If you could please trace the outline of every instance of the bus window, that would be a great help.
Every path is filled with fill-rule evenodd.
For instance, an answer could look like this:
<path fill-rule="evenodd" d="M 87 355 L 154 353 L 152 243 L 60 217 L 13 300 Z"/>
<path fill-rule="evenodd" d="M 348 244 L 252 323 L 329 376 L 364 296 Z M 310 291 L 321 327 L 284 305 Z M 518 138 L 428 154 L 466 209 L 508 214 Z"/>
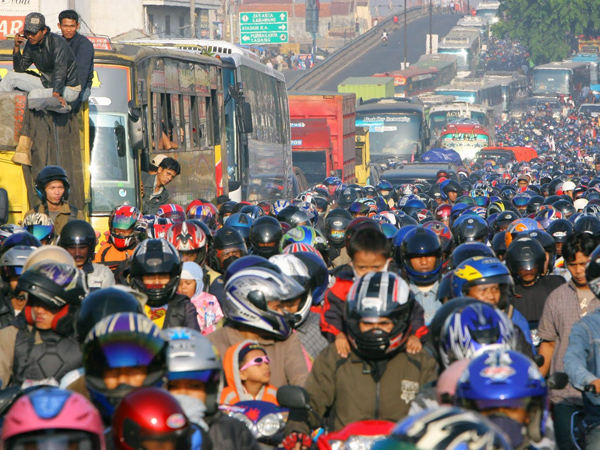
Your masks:
<path fill-rule="evenodd" d="M 172 121 L 171 140 L 178 146 L 175 148 L 182 148 L 184 138 L 183 125 L 181 120 L 179 96 L 174 94 L 169 96 L 171 101 Z"/>
<path fill-rule="evenodd" d="M 211 94 L 210 104 L 212 124 L 213 125 L 212 130 L 213 131 L 212 142 L 213 145 L 220 145 L 220 125 L 221 127 L 220 118 L 220 113 L 218 105 L 218 95 L 216 90 L 212 89 Z"/>
<path fill-rule="evenodd" d="M 206 111 L 207 110 L 206 101 L 206 97 L 199 96 L 195 98 L 195 108 L 194 115 L 197 119 L 197 126 L 198 140 L 199 148 L 205 148 L 209 146 Z"/>
<path fill-rule="evenodd" d="M 185 149 L 189 150 L 196 147 L 192 144 L 191 140 L 190 125 L 190 96 L 186 95 L 184 96 L 180 96 L 180 102 L 181 114 L 180 112 L 181 123 L 180 125 L 183 132 L 182 144 Z"/>

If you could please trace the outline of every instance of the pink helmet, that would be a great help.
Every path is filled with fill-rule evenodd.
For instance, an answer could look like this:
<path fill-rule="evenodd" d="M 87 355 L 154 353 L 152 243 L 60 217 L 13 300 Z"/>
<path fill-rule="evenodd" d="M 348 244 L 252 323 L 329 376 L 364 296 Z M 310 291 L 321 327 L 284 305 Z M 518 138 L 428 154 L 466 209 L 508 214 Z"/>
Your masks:
<path fill-rule="evenodd" d="M 454 362 L 447 367 L 439 376 L 436 386 L 436 399 L 440 405 L 453 405 L 453 399 L 456 391 L 456 387 L 459 379 L 471 361 L 470 359 L 462 359 Z"/>
<path fill-rule="evenodd" d="M 17 400 L 10 409 L 5 418 L 0 437 L 5 446 L 15 447 L 16 443 L 25 444 L 33 444 L 39 441 L 50 442 L 54 439 L 75 444 L 87 444 L 87 446 L 77 446 L 77 448 L 89 448 L 95 450 L 105 450 L 104 428 L 100 414 L 92 404 L 84 397 L 77 393 L 53 387 L 43 387 L 31 391 Z"/>

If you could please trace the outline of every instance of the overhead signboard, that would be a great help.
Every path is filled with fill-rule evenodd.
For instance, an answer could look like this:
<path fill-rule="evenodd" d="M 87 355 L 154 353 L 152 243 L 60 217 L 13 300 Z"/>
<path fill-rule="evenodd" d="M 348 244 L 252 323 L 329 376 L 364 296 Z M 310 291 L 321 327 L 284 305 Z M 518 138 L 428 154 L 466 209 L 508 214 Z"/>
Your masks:
<path fill-rule="evenodd" d="M 278 12 L 245 12 L 239 14 L 240 34 L 240 43 L 249 45 L 258 44 L 279 44 L 288 42 L 288 13 L 283 10 Z"/>

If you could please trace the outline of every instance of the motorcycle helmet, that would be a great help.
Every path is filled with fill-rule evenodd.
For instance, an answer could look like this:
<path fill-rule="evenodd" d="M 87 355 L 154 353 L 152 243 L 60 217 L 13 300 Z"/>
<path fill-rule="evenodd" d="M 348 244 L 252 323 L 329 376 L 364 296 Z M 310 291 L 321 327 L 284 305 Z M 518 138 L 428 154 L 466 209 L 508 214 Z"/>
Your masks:
<path fill-rule="evenodd" d="M 148 318 L 144 315 L 130 312 L 120 312 L 106 317 L 96 324 L 88 334 L 83 346 L 83 366 L 85 370 L 85 382 L 92 401 L 99 410 L 105 421 L 110 423 L 116 407 L 125 395 L 130 392 L 136 387 L 125 383 L 119 384 L 115 389 L 109 389 L 104 381 L 106 372 L 115 369 L 146 367 L 146 376 L 141 385 L 146 386 L 161 386 L 167 373 L 167 343 L 162 337 L 160 329 Z"/>
<path fill-rule="evenodd" d="M 380 180 L 377 185 L 376 189 L 379 195 L 385 199 L 387 201 L 390 197 L 392 193 L 393 187 L 393 185 L 389 182 L 385 180 Z"/>
<path fill-rule="evenodd" d="M 277 340 L 285 340 L 290 336 L 294 322 L 292 314 L 283 314 L 271 309 L 269 304 L 274 302 L 278 303 L 297 299 L 306 295 L 305 289 L 293 279 L 281 273 L 277 273 L 262 267 L 254 267 L 241 270 L 230 277 L 225 285 L 225 297 L 220 303 L 225 317 L 229 320 L 251 328 L 257 329 Z"/>
<path fill-rule="evenodd" d="M 448 204 L 441 204 L 435 211 L 435 212 L 434 216 L 436 220 L 447 223 L 449 222 L 452 208 L 452 206 Z"/>
<path fill-rule="evenodd" d="M 455 397 L 457 405 L 470 410 L 481 412 L 517 408 L 527 411 L 528 423 L 523 426 L 525 433 L 526 441 L 540 442 L 544 436 L 546 420 L 549 414 L 548 407 L 548 389 L 544 378 L 535 363 L 519 352 L 508 349 L 494 349 L 486 351 L 472 360 L 462 375 L 457 385 Z M 513 448 L 520 448 L 528 442 L 516 442 L 512 441 Z M 493 421 L 498 416 L 507 417 L 502 413 L 496 412 L 488 417 Z M 523 440 L 522 431 L 518 437 Z"/>
<path fill-rule="evenodd" d="M 201 381 L 205 385 L 206 395 L 205 405 L 207 415 L 212 416 L 218 412 L 218 393 L 220 385 L 222 365 L 210 341 L 198 331 L 183 327 L 175 327 L 163 330 L 163 336 L 168 342 L 167 358 L 168 370 L 167 378 L 170 384 L 182 379 Z"/>
<path fill-rule="evenodd" d="M 400 249 L 402 267 L 411 281 L 418 285 L 430 285 L 436 282 L 440 278 L 443 264 L 443 256 L 442 247 L 438 235 L 431 230 L 420 226 L 418 226 L 408 232 L 402 241 Z M 424 271 L 420 271 L 412 265 L 412 258 L 435 257 L 434 267 L 430 270 Z"/>
<path fill-rule="evenodd" d="M 575 208 L 572 202 L 567 200 L 561 199 L 552 204 L 553 208 L 561 212 L 563 218 L 567 219 L 576 212 Z"/>
<path fill-rule="evenodd" d="M 466 242 L 481 242 L 485 244 L 487 243 L 489 235 L 489 229 L 486 221 L 477 215 L 467 215 L 465 214 L 455 221 L 452 227 L 452 234 L 454 238 L 456 246 Z"/>
<path fill-rule="evenodd" d="M 250 229 L 255 219 L 244 213 L 240 212 L 239 213 L 235 213 L 230 216 L 227 221 L 227 226 L 235 229 L 241 234 L 244 239 L 248 242 L 248 238 L 250 233 Z"/>
<path fill-rule="evenodd" d="M 11 277 L 18 277 L 22 274 L 25 263 L 29 256 L 33 253 L 36 248 L 28 246 L 15 246 L 4 252 L 0 258 L 0 264 L 2 279 L 8 284 Z M 16 294 L 14 291 L 12 294 Z"/>
<path fill-rule="evenodd" d="M 289 245 L 295 243 L 300 243 L 309 245 L 322 252 L 327 252 L 328 248 L 327 241 L 320 231 L 310 226 L 300 226 L 288 230 L 283 236 L 280 242 L 280 252 L 283 252 L 283 249 Z"/>
<path fill-rule="evenodd" d="M 200 201 L 202 202 L 194 205 L 190 204 L 188 207 L 186 214 L 188 220 L 199 220 L 205 223 L 211 230 L 215 230 L 217 228 L 219 216 L 219 213 L 216 207 L 211 203 L 207 201 Z"/>
<path fill-rule="evenodd" d="M 573 233 L 587 232 L 597 237 L 600 232 L 600 220 L 595 216 L 588 215 L 586 216 L 581 216 L 576 219 L 573 226 Z"/>
<path fill-rule="evenodd" d="M 501 231 L 505 231 L 512 222 L 521 217 L 518 214 L 512 211 L 503 211 L 497 215 L 493 223 L 492 227 L 495 234 Z"/>
<path fill-rule="evenodd" d="M 546 231 L 540 230 L 533 230 L 524 232 L 518 234 L 516 238 L 517 240 L 523 237 L 530 237 L 537 240 L 541 244 L 545 251 L 548 255 L 548 266 L 546 274 L 550 274 L 554 270 L 554 266 L 556 259 L 556 244 L 553 238 Z"/>
<path fill-rule="evenodd" d="M 573 224 L 565 219 L 558 219 L 550 224 L 546 230 L 546 232 L 552 236 L 555 242 L 561 244 L 567 241 L 568 237 L 573 234 Z"/>
<path fill-rule="evenodd" d="M 136 228 L 141 217 L 140 211 L 136 207 L 124 205 L 116 207 L 111 213 L 109 220 L 109 228 L 110 232 L 109 239 L 109 243 L 113 244 L 117 249 L 122 250 L 129 249 L 138 244 L 138 237 L 136 232 Z M 149 223 L 147 227 L 151 227 Z"/>
<path fill-rule="evenodd" d="M 275 217 L 285 208 L 291 204 L 292 203 L 287 200 L 277 200 L 273 203 L 271 211 L 271 215 Z"/>
<path fill-rule="evenodd" d="M 456 180 L 448 179 L 440 183 L 440 192 L 443 200 L 449 200 L 449 193 L 456 193 L 457 196 L 462 194 L 462 189 L 460 185 Z"/>
<path fill-rule="evenodd" d="M 209 258 L 209 261 L 213 269 L 220 273 L 225 272 L 230 264 L 237 259 L 247 255 L 247 248 L 244 239 L 236 229 L 225 226 L 217 231 L 213 238 L 213 243 Z"/>
<path fill-rule="evenodd" d="M 172 219 L 157 217 L 148 221 L 144 230 L 144 239 L 166 239 L 169 230 L 173 225 Z"/>
<path fill-rule="evenodd" d="M 45 187 L 50 183 L 54 181 L 60 181 L 63 183 L 65 190 L 60 202 L 63 203 L 68 200 L 70 192 L 70 183 L 66 172 L 62 167 L 51 165 L 43 168 L 36 177 L 34 185 L 36 193 L 43 204 L 48 202 L 45 191 Z"/>
<path fill-rule="evenodd" d="M 506 231 L 501 231 L 496 233 L 493 238 L 491 242 L 491 246 L 493 251 L 497 257 L 503 261 L 505 256 L 507 247 L 506 246 L 506 241 L 505 237 Z"/>
<path fill-rule="evenodd" d="M 290 205 L 285 208 L 278 213 L 276 218 L 279 222 L 283 222 L 287 223 L 292 227 L 303 225 L 312 225 L 311 221 L 311 217 L 309 216 L 308 212 L 302 209 L 295 205 Z"/>
<path fill-rule="evenodd" d="M 74 448 L 90 450 L 105 450 L 104 428 L 101 417 L 96 408 L 82 394 L 49 386 L 40 387 L 27 391 L 13 404 L 4 418 L 2 430 L 0 437 L 4 449 L 11 450 L 35 448 L 43 449 Z"/>
<path fill-rule="evenodd" d="M 21 232 L 17 233 L 11 235 L 4 240 L 0 248 L 0 255 L 4 253 L 11 248 L 17 246 L 24 246 L 33 247 L 37 248 L 42 246 L 41 242 L 31 234 L 26 231 Z"/>
<path fill-rule="evenodd" d="M 160 206 L 156 214 L 157 217 L 170 219 L 174 224 L 182 222 L 186 220 L 186 215 L 184 210 L 182 206 L 177 204 L 167 204 Z"/>
<path fill-rule="evenodd" d="M 343 248 L 345 244 L 345 237 L 347 228 L 352 219 L 352 215 L 346 210 L 342 208 L 337 208 L 332 210 L 331 210 L 325 219 L 324 233 L 327 240 L 332 247 L 339 249 Z"/>
<path fill-rule="evenodd" d="M 546 254 L 542 245 L 535 239 L 528 237 L 524 237 L 513 242 L 508 246 L 505 258 L 505 262 L 515 282 L 520 282 L 519 269 L 529 270 L 537 269 L 536 279 L 543 275 L 546 258 Z"/>
<path fill-rule="evenodd" d="M 88 334 L 97 323 L 102 319 L 107 316 L 121 312 L 128 312 L 141 314 L 145 314 L 143 308 L 147 300 L 146 296 L 128 287 L 120 285 L 117 285 L 112 287 L 100 289 L 91 292 L 84 298 L 78 311 L 76 322 L 76 333 L 78 341 L 83 344 Z"/>
<path fill-rule="evenodd" d="M 207 238 L 205 233 L 200 226 L 190 220 L 185 221 L 174 225 L 168 230 L 166 238 L 177 250 L 181 256 L 183 261 L 189 261 L 194 256 L 193 261 L 202 266 L 206 259 L 208 246 L 207 243 Z"/>
<path fill-rule="evenodd" d="M 519 233 L 532 230 L 541 230 L 542 226 L 539 222 L 533 219 L 525 218 L 521 218 L 514 221 L 508 226 L 506 235 L 505 236 L 507 248 L 509 247 L 512 241 L 516 236 Z"/>
<path fill-rule="evenodd" d="M 95 231 L 89 223 L 83 220 L 72 220 L 65 224 L 61 231 L 58 244 L 62 247 L 68 250 L 69 247 L 74 246 L 87 246 L 87 258 L 85 263 L 91 263 L 94 258 L 95 249 L 97 240 Z"/>
<path fill-rule="evenodd" d="M 67 264 L 46 260 L 35 264 L 23 272 L 18 281 L 16 292 L 26 292 L 27 304 L 24 311 L 26 321 L 31 325 L 35 325 L 35 314 L 33 307 L 37 302 L 56 314 L 51 325 L 52 330 L 63 336 L 71 336 L 74 331 L 74 319 L 76 311 L 87 294 L 88 290 L 85 275 L 81 270 Z"/>
<path fill-rule="evenodd" d="M 179 284 L 182 267 L 182 262 L 176 248 L 169 242 L 163 239 L 150 239 L 142 242 L 136 249 L 131 257 L 130 268 L 130 282 L 132 287 L 148 296 L 148 300 L 147 304 L 151 307 L 159 307 L 165 305 L 175 294 Z M 168 274 L 170 279 L 165 286 L 149 284 L 144 284 L 143 277 L 156 274 Z"/>
<path fill-rule="evenodd" d="M 234 211 L 238 203 L 234 201 L 227 201 L 218 206 L 219 217 L 218 220 L 220 220 L 222 226 L 223 225 L 224 225 L 229 216 L 235 212 L 236 211 Z"/>
<path fill-rule="evenodd" d="M 240 213 L 248 215 L 251 219 L 255 220 L 265 215 L 264 212 L 259 206 L 255 205 L 245 205 L 240 209 Z"/>
<path fill-rule="evenodd" d="M 344 315 L 349 342 L 354 351 L 362 357 L 370 360 L 388 358 L 403 350 L 411 331 L 410 315 L 414 306 L 414 298 L 407 283 L 399 276 L 390 272 L 370 272 L 355 281 L 349 292 L 345 305 L 345 311 Z M 373 328 L 365 332 L 361 331 L 360 325 L 361 321 L 369 323 L 381 318 L 389 318 L 393 323 L 393 327 L 389 333 L 377 328 Z"/>
<path fill-rule="evenodd" d="M 470 296 L 469 292 L 471 288 L 479 285 L 498 284 L 499 290 L 499 300 L 496 306 L 502 310 L 509 306 L 509 296 L 512 286 L 512 279 L 507 268 L 496 258 L 480 256 L 476 256 L 460 263 L 454 270 L 451 281 L 451 297 L 466 297 Z"/>
<path fill-rule="evenodd" d="M 471 242 L 466 242 L 457 246 L 452 253 L 450 260 L 450 267 L 453 268 L 457 267 L 460 263 L 466 260 L 475 256 L 485 256 L 494 257 L 496 256 L 491 248 L 484 244 L 480 242 L 473 241 Z"/>
<path fill-rule="evenodd" d="M 370 450 L 459 450 L 463 449 L 476 450 L 509 450 L 513 448 L 504 433 L 485 417 L 473 411 L 464 410 L 456 407 L 443 406 L 438 408 L 425 410 L 417 414 L 410 416 L 398 423 L 387 438 L 377 442 L 372 446 Z"/>
<path fill-rule="evenodd" d="M 190 422 L 179 403 L 168 391 L 154 387 L 145 387 L 133 391 L 125 395 L 116 409 L 113 417 L 111 431 L 115 450 L 134 450 L 152 448 L 147 442 L 153 442 L 168 446 L 159 448 L 186 449 L 191 449 L 193 430 Z"/>
<path fill-rule="evenodd" d="M 514 349 L 516 345 L 516 336 L 512 322 L 502 311 L 488 304 L 481 302 L 476 302 L 462 307 L 454 311 L 447 317 L 441 330 L 439 352 L 444 367 L 448 367 L 453 362 L 461 359 L 474 357 L 485 348 L 492 347 Z"/>
<path fill-rule="evenodd" d="M 307 290 L 310 301 L 313 306 L 319 306 L 323 302 L 329 283 L 329 272 L 326 264 L 322 257 L 318 251 L 299 251 L 292 254 L 302 261 L 307 267 L 310 278 Z"/>
<path fill-rule="evenodd" d="M 281 273 L 281 269 L 264 257 L 256 255 L 248 255 L 240 258 L 231 263 L 227 269 L 223 277 L 224 283 L 225 283 L 236 273 L 243 269 L 250 267 L 263 267 L 273 271 L 277 273 Z"/>
<path fill-rule="evenodd" d="M 26 231 L 30 233 L 39 240 L 47 244 L 52 242 L 55 236 L 54 224 L 52 220 L 48 215 L 41 213 L 34 213 L 25 217 L 23 221 L 23 226 Z"/>
<path fill-rule="evenodd" d="M 64 249 L 55 245 L 49 245 L 37 248 L 32 252 L 23 265 L 23 272 L 37 263 L 49 260 L 52 261 L 66 264 L 74 268 L 76 267 L 73 257 Z"/>
<path fill-rule="evenodd" d="M 249 238 L 249 242 L 253 253 L 267 258 L 278 253 L 280 242 L 283 236 L 283 232 L 281 224 L 275 217 L 265 216 L 257 219 L 250 228 Z"/>

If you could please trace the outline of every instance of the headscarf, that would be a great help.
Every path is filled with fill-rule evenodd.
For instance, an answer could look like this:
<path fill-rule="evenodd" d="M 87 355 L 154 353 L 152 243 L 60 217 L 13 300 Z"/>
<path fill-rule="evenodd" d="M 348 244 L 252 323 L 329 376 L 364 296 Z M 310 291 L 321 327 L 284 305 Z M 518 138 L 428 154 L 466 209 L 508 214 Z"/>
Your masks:
<path fill-rule="evenodd" d="M 204 286 L 203 279 L 203 271 L 201 267 L 197 263 L 188 261 L 189 262 L 184 262 L 183 267 L 180 278 L 183 280 L 196 280 L 196 289 L 193 295 L 195 297 L 200 294 L 203 290 Z"/>

